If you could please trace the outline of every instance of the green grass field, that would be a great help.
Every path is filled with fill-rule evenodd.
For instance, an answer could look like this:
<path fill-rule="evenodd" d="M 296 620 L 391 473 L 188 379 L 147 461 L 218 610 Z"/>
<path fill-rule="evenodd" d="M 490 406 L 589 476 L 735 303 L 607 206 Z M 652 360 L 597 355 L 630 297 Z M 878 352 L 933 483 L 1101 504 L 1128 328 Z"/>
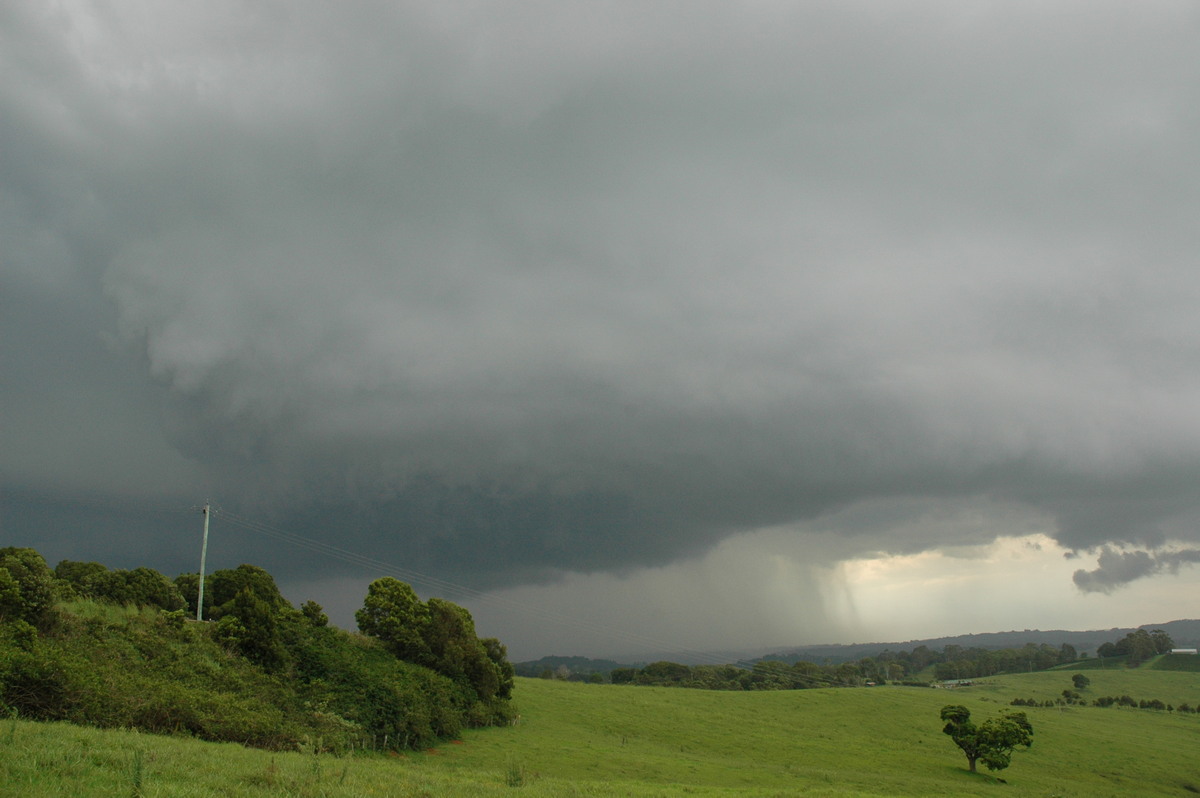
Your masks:
<path fill-rule="evenodd" d="M 1066 707 L 1025 709 L 1035 729 L 1034 748 L 1014 755 L 1012 767 L 996 775 L 967 773 L 965 758 L 940 730 L 939 709 L 947 703 L 965 704 L 979 721 L 992 716 L 1014 697 L 1052 699 L 1071 686 L 1070 670 L 995 677 L 975 686 L 951 690 L 891 687 L 748 693 L 583 684 L 519 679 L 515 698 L 522 716 L 515 727 L 474 731 L 424 754 L 337 757 L 307 753 L 274 753 L 184 739 L 9 720 L 0 721 L 0 796 L 426 796 L 933 796 L 1176 796 L 1200 793 L 1200 715 L 1119 708 Z M 1091 669 L 1085 698 L 1124 694 L 1176 704 L 1200 705 L 1200 674 L 1146 669 Z"/>

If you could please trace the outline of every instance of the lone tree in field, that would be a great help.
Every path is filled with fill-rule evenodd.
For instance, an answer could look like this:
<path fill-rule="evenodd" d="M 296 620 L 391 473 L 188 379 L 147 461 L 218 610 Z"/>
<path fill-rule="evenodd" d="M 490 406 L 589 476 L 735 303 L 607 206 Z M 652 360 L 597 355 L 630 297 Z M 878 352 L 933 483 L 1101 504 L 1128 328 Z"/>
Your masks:
<path fill-rule="evenodd" d="M 951 737 L 967 757 L 970 771 L 976 773 L 976 761 L 982 761 L 989 770 L 998 771 L 1009 766 L 1014 749 L 1019 746 L 1031 747 L 1033 731 L 1024 712 L 1004 712 L 999 717 L 987 720 L 977 727 L 970 719 L 970 711 L 960 705 L 948 705 L 942 708 L 940 718 L 947 722 L 943 732 Z"/>

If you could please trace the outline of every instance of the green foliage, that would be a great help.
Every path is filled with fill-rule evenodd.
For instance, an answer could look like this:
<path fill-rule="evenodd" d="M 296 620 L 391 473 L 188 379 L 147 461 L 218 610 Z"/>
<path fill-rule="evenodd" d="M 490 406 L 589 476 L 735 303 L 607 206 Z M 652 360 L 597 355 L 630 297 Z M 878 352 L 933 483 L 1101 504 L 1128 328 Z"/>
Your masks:
<path fill-rule="evenodd" d="M 136 749 L 134 755 L 134 759 L 131 771 L 131 785 L 132 787 L 131 798 L 143 798 L 144 794 L 144 755 L 142 749 Z"/>
<path fill-rule="evenodd" d="M 418 663 L 431 663 L 433 656 L 426 641 L 425 632 L 430 622 L 429 608 L 421 601 L 409 585 L 391 577 L 385 577 L 370 583 L 363 607 L 355 615 L 357 625 L 363 633 L 378 638 L 398 659 Z"/>
<path fill-rule="evenodd" d="M 0 547 L 0 623 L 13 620 L 23 620 L 35 626 L 42 626 L 48 622 L 55 598 L 52 574 L 41 555 L 32 548 Z"/>
<path fill-rule="evenodd" d="M 1056 648 L 1047 644 L 1036 645 L 1031 643 L 1019 648 L 991 650 L 973 648 L 967 649 L 951 645 L 944 648 L 941 661 L 936 664 L 934 670 L 935 678 L 939 680 L 971 679 L 995 675 L 1000 673 L 1023 672 L 1045 670 L 1074 660 L 1076 653 L 1073 647 L 1066 645 Z"/>
<path fill-rule="evenodd" d="M 848 687 L 894 683 L 928 685 L 928 680 L 905 679 L 906 675 L 931 667 L 938 680 L 965 680 L 1007 672 L 1024 672 L 1045 670 L 1075 659 L 1076 650 L 1068 644 L 1058 646 L 1028 644 L 1020 648 L 993 650 L 948 645 L 939 653 L 921 645 L 909 652 L 884 651 L 873 657 L 865 657 L 857 661 L 823 665 L 802 661 L 789 662 L 766 659 L 755 662 L 751 669 L 730 665 L 704 665 L 690 666 L 669 662 L 655 662 L 641 668 L 613 667 L 609 675 L 612 683 L 724 690 L 790 690 L 837 686 Z"/>
<path fill-rule="evenodd" d="M 57 634 L 16 639 L 16 624 L 4 624 L 0 648 L 0 705 L 18 710 L 23 717 L 68 721 L 106 727 L 121 726 L 161 733 L 187 733 L 203 738 L 273 748 L 294 748 L 306 739 L 323 739 L 327 747 L 343 750 L 359 747 L 426 747 L 457 734 L 473 721 L 471 697 L 451 680 L 420 666 L 399 662 L 378 644 L 336 629 L 295 622 L 287 630 L 289 659 L 297 662 L 281 680 L 239 651 L 249 638 L 238 616 L 228 614 L 215 624 L 175 626 L 164 613 L 146 611 L 112 624 L 102 618 L 65 614 Z"/>
<path fill-rule="evenodd" d="M 548 669 L 554 671 L 561 667 L 565 669 L 568 680 L 591 682 L 594 675 L 600 677 L 600 682 L 607 683 L 612 669 L 624 667 L 619 663 L 612 660 L 573 656 L 550 655 L 531 661 L 513 663 L 515 676 L 539 677 L 542 672 Z"/>
<path fill-rule="evenodd" d="M 1193 654 L 1172 654 L 1168 653 L 1159 657 L 1146 665 L 1150 668 L 1156 670 L 1200 672 L 1200 656 Z"/>
<path fill-rule="evenodd" d="M 314 626 L 326 626 L 330 623 L 328 616 L 317 602 L 309 600 L 302 604 L 300 610 L 302 615 Z"/>
<path fill-rule="evenodd" d="M 333 627 L 304 625 L 290 630 L 294 637 L 290 644 L 294 656 L 296 676 L 308 687 L 304 692 L 310 705 L 319 713 L 341 718 L 364 731 L 374 745 L 400 748 L 424 748 L 441 739 L 457 736 L 465 725 L 469 699 L 454 682 L 423 667 L 400 661 L 375 641 L 350 635 Z"/>
<path fill-rule="evenodd" d="M 0 701 L 29 718 L 67 721 L 105 727 L 122 726 L 163 733 L 187 732 L 205 738 L 272 747 L 293 746 L 312 725 L 303 708 L 285 689 L 243 659 L 226 654 L 203 628 L 173 629 L 160 612 L 149 612 L 131 615 L 122 623 L 110 624 L 101 616 L 90 617 L 65 613 L 54 633 L 39 636 L 24 646 L 0 646 Z"/>
<path fill-rule="evenodd" d="M 1014 750 L 1019 746 L 1030 747 L 1032 743 L 1033 729 L 1024 712 L 1003 712 L 999 717 L 990 719 L 977 726 L 970 719 L 971 712 L 963 705 L 948 705 L 941 708 L 940 717 L 946 724 L 943 730 L 965 754 L 971 772 L 976 772 L 976 761 L 982 761 L 989 770 L 1000 770 L 1008 767 Z"/>
<path fill-rule="evenodd" d="M 642 684 L 670 685 L 682 683 L 692 673 L 687 665 L 666 661 L 658 661 L 649 664 L 642 668 L 637 678 L 637 683 Z M 763 663 L 764 667 L 770 666 Z"/>
<path fill-rule="evenodd" d="M 212 617 L 216 619 L 232 611 L 241 594 L 247 594 L 257 602 L 265 605 L 268 611 L 278 611 L 285 608 L 291 609 L 290 605 L 280 592 L 271 575 L 261 567 L 245 564 L 234 569 L 216 570 L 206 578 L 206 601 L 212 608 Z"/>
<path fill-rule="evenodd" d="M 336 757 L 334 753 L 269 752 L 180 738 L 4 719 L 0 724 L 0 794 L 34 798 L 128 796 L 133 750 L 144 750 L 146 795 L 235 798 L 419 796 L 423 798 L 605 796 L 673 798 L 722 798 L 799 795 L 856 798 L 1044 796 L 1133 796 L 1155 798 L 1194 794 L 1186 785 L 1200 786 L 1193 763 L 1200 715 L 1145 711 L 1029 710 L 1041 744 L 1022 753 L 1017 771 L 1006 770 L 1007 785 L 984 773 L 972 774 L 948 757 L 940 724 L 930 722 L 947 701 L 943 690 L 893 688 L 783 692 L 738 692 L 616 687 L 519 678 L 514 691 L 522 707 L 520 722 L 504 729 L 463 730 L 461 745 L 441 745 L 434 752 Z M 1092 675 L 1094 690 L 1200 703 L 1200 686 L 1193 674 L 1119 668 Z M 985 685 L 954 690 L 955 700 L 983 718 L 1014 694 L 1054 697 L 1063 688 L 1064 673 L 1047 672 L 998 677 Z M 507 787 L 509 762 L 524 768 L 524 786 Z M 15 725 L 15 744 L 3 749 L 11 725 Z M 355 637 L 383 656 L 382 647 Z"/>
<path fill-rule="evenodd" d="M 502 700 L 511 699 L 514 682 L 515 670 L 507 655 L 507 648 L 496 638 L 485 638 L 480 641 L 488 658 L 494 667 L 498 678 L 498 683 L 495 693 L 496 698 Z"/>
<path fill-rule="evenodd" d="M 177 576 L 174 581 L 176 587 L 186 602 L 185 608 L 189 618 L 197 618 L 197 604 L 199 597 L 199 573 L 185 573 Z M 208 611 L 211 606 L 211 596 L 206 594 L 205 599 L 205 611 L 202 617 L 206 618 L 210 617 Z M 210 579 L 206 578 L 206 590 Z"/>
<path fill-rule="evenodd" d="M 69 595 L 74 598 L 84 594 L 79 591 L 93 576 L 108 573 L 108 568 L 99 562 L 78 562 L 63 559 L 57 564 L 54 570 L 54 577 L 70 588 Z"/>
<path fill-rule="evenodd" d="M 282 670 L 287 661 L 288 657 L 281 640 L 280 628 L 281 618 L 278 610 L 247 587 L 242 588 L 233 598 L 220 607 L 220 624 L 235 618 L 243 633 L 234 642 L 236 650 L 252 662 L 271 672 Z"/>
<path fill-rule="evenodd" d="M 186 604 L 177 586 L 159 572 L 149 568 L 141 567 L 130 570 L 117 569 L 111 571 L 100 563 L 63 560 L 59 562 L 54 571 L 54 576 L 64 588 L 67 595 L 120 604 L 131 604 L 141 607 L 152 606 L 168 611 L 181 610 Z"/>
<path fill-rule="evenodd" d="M 25 618 L 49 619 L 52 575 L 33 550 L 3 550 L 11 567 L 0 569 L 0 661 L 0 706 L 30 718 L 175 733 L 278 749 L 294 748 L 306 740 L 321 740 L 319 746 L 343 751 L 360 747 L 421 748 L 460 734 L 463 728 L 509 721 L 512 670 L 498 641 L 478 641 L 469 612 L 448 602 L 431 600 L 437 622 L 423 629 L 426 663 L 401 662 L 383 643 L 329 627 L 327 615 L 312 601 L 299 612 L 283 598 L 268 572 L 251 565 L 213 573 L 205 604 L 215 623 L 188 622 L 179 587 L 190 588 L 194 607 L 199 578 L 171 583 L 152 570 L 111 571 L 96 563 L 60 562 L 58 582 L 74 600 L 62 604 L 40 631 Z M 451 674 L 435 673 L 428 664 L 438 664 Z M 168 594 L 178 601 L 159 601 Z"/>
<path fill-rule="evenodd" d="M 355 614 L 359 627 L 364 633 L 377 638 L 399 659 L 428 667 L 455 682 L 469 699 L 468 721 L 469 725 L 486 725 L 504 721 L 510 713 L 505 703 L 512 693 L 513 669 L 503 645 L 496 639 L 482 640 L 477 637 L 472 617 L 465 608 L 436 596 L 422 603 L 410 586 L 391 577 L 385 577 L 370 584 L 363 608 Z"/>
<path fill-rule="evenodd" d="M 610 680 L 614 685 L 627 684 L 633 682 L 638 673 L 638 669 L 631 667 L 620 667 L 613 669 L 610 673 Z"/>
<path fill-rule="evenodd" d="M 1163 630 L 1148 632 L 1144 629 L 1138 629 L 1125 635 L 1121 640 L 1103 644 L 1097 649 L 1097 656 L 1102 657 L 1124 656 L 1129 667 L 1136 667 L 1155 656 L 1168 653 L 1174 646 L 1172 638 Z"/>
<path fill-rule="evenodd" d="M 525 785 L 527 777 L 526 769 L 522 763 L 517 758 L 510 758 L 506 764 L 505 771 L 505 785 L 512 788 L 521 787 Z"/>
<path fill-rule="evenodd" d="M 0 567 L 0 623 L 11 620 L 20 619 L 24 613 L 23 600 L 20 585 L 7 568 Z"/>
<path fill-rule="evenodd" d="M 1084 690 L 1091 684 L 1091 680 L 1084 674 L 1077 673 L 1072 676 L 1072 681 L 1076 690 Z"/>

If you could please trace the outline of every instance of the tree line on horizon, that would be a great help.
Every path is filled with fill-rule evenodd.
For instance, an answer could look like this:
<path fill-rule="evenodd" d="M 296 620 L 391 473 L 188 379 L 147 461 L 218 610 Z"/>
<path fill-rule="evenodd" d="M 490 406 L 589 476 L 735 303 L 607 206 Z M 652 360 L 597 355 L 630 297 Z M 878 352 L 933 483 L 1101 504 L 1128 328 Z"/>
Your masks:
<path fill-rule="evenodd" d="M 1070 644 L 1053 645 L 1028 643 L 1018 648 L 990 649 L 949 644 L 938 651 L 921 644 L 911 650 L 894 651 L 888 650 L 852 661 L 833 664 L 819 664 L 802 660 L 790 662 L 768 659 L 760 660 L 751 665 L 689 665 L 668 661 L 658 661 L 642 666 L 614 666 L 605 674 L 588 670 L 573 671 L 562 664 L 556 669 L 544 668 L 537 674 L 543 678 L 621 684 L 724 690 L 784 690 L 820 687 L 849 687 L 889 683 L 928 684 L 930 680 L 945 681 L 983 678 L 1004 673 L 1040 671 L 1080 660 L 1080 653 Z M 1127 664 L 1133 668 L 1153 655 L 1169 652 L 1174 645 L 1170 635 L 1163 631 L 1135 630 L 1121 640 L 1101 646 L 1097 654 L 1107 657 L 1128 655 Z"/>
<path fill-rule="evenodd" d="M 1174 642 L 1169 634 L 1160 629 L 1148 632 L 1144 629 L 1138 629 L 1113 642 L 1107 642 L 1098 647 L 1096 653 L 1099 658 L 1126 656 L 1129 666 L 1136 666 L 1157 655 L 1169 653 L 1174 646 Z"/>
<path fill-rule="evenodd" d="M 203 623 L 194 622 L 199 594 L 199 574 L 183 574 L 173 580 L 150 568 L 110 569 L 100 563 L 63 560 L 52 570 L 34 548 L 0 548 L 0 712 L 14 712 L 31 719 L 66 720 L 98 726 L 123 726 L 157 732 L 186 732 L 202 738 L 278 748 L 294 747 L 306 739 L 321 739 L 327 747 L 419 748 L 458 735 L 463 727 L 507 724 L 515 714 L 510 702 L 514 672 L 503 643 L 478 637 L 468 610 L 441 598 L 420 601 L 410 586 L 389 577 L 372 582 L 357 618 L 362 635 L 336 629 L 318 604 L 308 600 L 297 610 L 282 596 L 269 572 L 252 564 L 212 572 L 205 580 Z"/>

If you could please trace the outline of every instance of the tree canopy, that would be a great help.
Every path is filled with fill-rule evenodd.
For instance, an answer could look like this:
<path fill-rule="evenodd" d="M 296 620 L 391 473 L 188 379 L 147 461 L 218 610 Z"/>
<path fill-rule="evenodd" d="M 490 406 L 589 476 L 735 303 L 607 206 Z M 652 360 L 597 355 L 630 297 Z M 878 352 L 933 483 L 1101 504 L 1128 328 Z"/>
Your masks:
<path fill-rule="evenodd" d="M 410 585 L 388 576 L 371 583 L 363 606 L 355 615 L 360 630 L 365 634 L 378 638 L 398 659 L 422 665 L 450 678 L 470 691 L 480 706 L 480 712 L 487 714 L 495 703 L 510 698 L 515 670 L 507 658 L 506 648 L 496 639 L 478 639 L 472 617 L 467 609 L 436 596 L 423 603 Z"/>
<path fill-rule="evenodd" d="M 374 584 L 358 621 L 376 640 L 334 628 L 321 606 L 309 600 L 298 610 L 284 598 L 268 571 L 248 564 L 206 576 L 205 616 L 215 623 L 190 623 L 198 596 L 199 574 L 183 574 L 173 583 L 152 568 L 110 569 L 100 563 L 63 560 L 53 572 L 33 548 L 0 547 L 0 708 L 28 718 L 134 728 L 155 732 L 187 732 L 206 739 L 290 749 L 307 738 L 336 751 L 360 747 L 421 748 L 458 735 L 463 727 L 506 724 L 512 717 L 513 668 L 499 640 L 478 638 L 469 611 L 441 598 L 422 602 L 407 584 L 386 579 Z M 136 606 L 136 611 L 109 613 L 106 602 Z"/>
<path fill-rule="evenodd" d="M 981 760 L 989 770 L 997 771 L 1008 767 L 1014 750 L 1019 746 L 1030 747 L 1032 743 L 1033 729 L 1024 712 L 1002 712 L 999 717 L 990 719 L 977 726 L 970 719 L 970 711 L 960 705 L 947 705 L 942 708 L 940 718 L 947 723 L 942 732 L 950 736 L 967 757 L 970 772 L 976 772 L 976 762 Z"/>
<path fill-rule="evenodd" d="M 6 547 L 0 549 L 0 622 L 20 620 L 35 625 L 42 622 L 54 603 L 53 577 L 43 557 L 36 550 L 29 548 Z"/>
<path fill-rule="evenodd" d="M 1096 649 L 1099 657 L 1119 656 L 1124 655 L 1128 657 L 1127 664 L 1133 668 L 1158 654 L 1168 653 L 1175 644 L 1169 634 L 1162 630 L 1156 630 L 1149 632 L 1144 629 L 1137 629 L 1115 642 L 1104 643 Z"/>
<path fill-rule="evenodd" d="M 179 610 L 186 606 L 186 602 L 177 585 L 155 569 L 140 567 L 131 570 L 117 569 L 111 570 L 98 562 L 78 562 L 62 559 L 54 569 L 54 575 L 64 587 L 65 592 L 84 598 L 120 604 L 131 604 L 141 607 L 157 607 L 169 611 Z"/>

